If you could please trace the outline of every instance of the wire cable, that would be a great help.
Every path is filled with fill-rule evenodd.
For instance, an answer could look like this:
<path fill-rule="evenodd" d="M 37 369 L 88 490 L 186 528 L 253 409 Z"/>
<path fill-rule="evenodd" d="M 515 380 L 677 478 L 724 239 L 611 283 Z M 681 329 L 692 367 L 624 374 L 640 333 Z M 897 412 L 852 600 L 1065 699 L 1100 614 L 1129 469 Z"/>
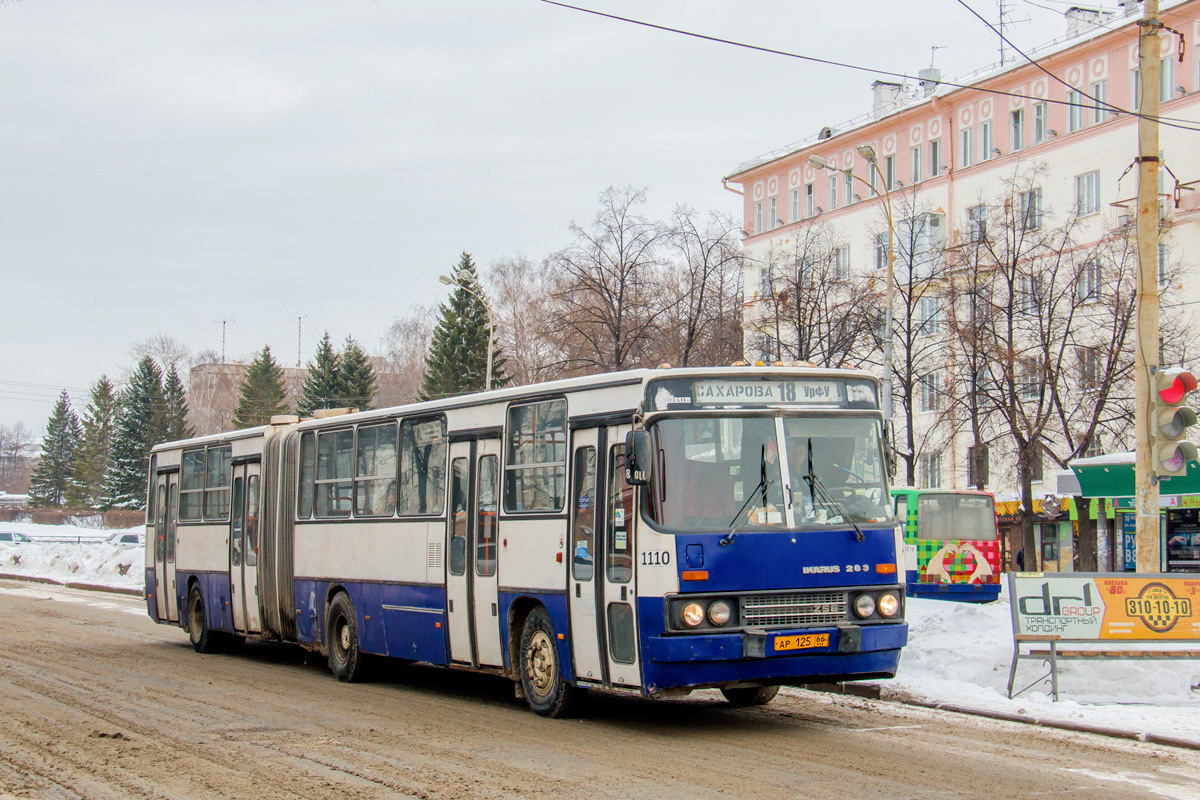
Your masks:
<path fill-rule="evenodd" d="M 792 58 L 807 62 L 915 81 L 921 79 L 906 73 L 886 70 L 761 46 L 648 22 L 570 4 L 556 0 L 539 0 L 547 4 L 599 17 L 720 44 L 725 44 L 753 51 Z M 1194 132 L 1200 132 L 1194 121 L 1143 115 L 1137 112 L 1111 107 L 1114 113 L 1153 119 L 1162 124 Z M 1033 99 L 1019 93 L 938 79 L 935 83 L 953 88 L 970 90 L 994 95 L 1012 97 L 1028 100 Z M 1042 101 L 1057 105 L 1078 106 L 1077 102 L 1049 99 Z"/>

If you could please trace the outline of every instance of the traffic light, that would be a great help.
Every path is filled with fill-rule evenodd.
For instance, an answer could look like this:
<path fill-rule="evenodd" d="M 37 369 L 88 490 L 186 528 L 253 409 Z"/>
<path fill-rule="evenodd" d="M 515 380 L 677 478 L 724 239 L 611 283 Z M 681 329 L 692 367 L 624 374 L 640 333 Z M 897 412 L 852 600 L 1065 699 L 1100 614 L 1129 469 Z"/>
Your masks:
<path fill-rule="evenodd" d="M 1155 373 L 1155 390 L 1151 395 L 1150 419 L 1152 464 L 1154 474 L 1160 477 L 1167 477 L 1186 473 L 1188 462 L 1197 458 L 1197 447 L 1186 439 L 1187 428 L 1197 423 L 1198 417 L 1196 411 L 1189 407 L 1180 405 L 1191 391 L 1197 389 L 1197 378 L 1185 368 L 1159 368 Z"/>

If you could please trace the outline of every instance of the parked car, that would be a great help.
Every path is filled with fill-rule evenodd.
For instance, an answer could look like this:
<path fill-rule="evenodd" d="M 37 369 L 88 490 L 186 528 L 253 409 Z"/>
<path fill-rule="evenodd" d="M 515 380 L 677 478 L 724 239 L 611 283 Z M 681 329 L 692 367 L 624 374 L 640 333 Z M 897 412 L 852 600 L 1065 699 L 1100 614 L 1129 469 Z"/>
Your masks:
<path fill-rule="evenodd" d="M 110 536 L 107 540 L 110 543 L 125 546 L 142 546 L 144 543 L 144 534 L 141 532 L 119 532 Z"/>
<path fill-rule="evenodd" d="M 18 532 L 0 532 L 0 545 L 9 544 L 24 544 L 31 543 L 31 539 L 27 536 Z"/>

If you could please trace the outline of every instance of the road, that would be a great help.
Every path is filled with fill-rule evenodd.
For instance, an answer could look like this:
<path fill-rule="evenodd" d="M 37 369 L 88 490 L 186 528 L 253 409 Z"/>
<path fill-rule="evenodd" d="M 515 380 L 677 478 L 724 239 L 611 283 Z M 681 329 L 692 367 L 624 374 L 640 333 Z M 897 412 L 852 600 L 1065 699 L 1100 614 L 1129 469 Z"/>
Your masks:
<path fill-rule="evenodd" d="M 334 681 L 323 664 L 294 647 L 251 644 L 239 655 L 198 655 L 179 629 L 152 624 L 138 599 L 0 580 L 0 798 L 428 798 L 839 798 L 1055 797 L 1060 798 L 1200 797 L 1200 760 L 1194 752 L 797 690 L 760 709 L 733 710 L 711 691 L 665 702 L 606 696 L 590 697 L 582 718 L 558 721 L 539 718 L 513 697 L 510 682 L 420 666 L 393 668 L 372 684 L 347 685 Z"/>

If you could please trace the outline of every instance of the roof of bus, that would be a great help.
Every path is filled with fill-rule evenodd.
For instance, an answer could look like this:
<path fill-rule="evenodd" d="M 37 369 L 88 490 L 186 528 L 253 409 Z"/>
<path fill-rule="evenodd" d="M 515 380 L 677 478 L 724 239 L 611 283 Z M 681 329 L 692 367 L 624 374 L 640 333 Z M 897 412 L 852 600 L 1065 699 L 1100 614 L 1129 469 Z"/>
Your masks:
<path fill-rule="evenodd" d="M 803 377 L 829 377 L 868 380 L 878 384 L 878 378 L 865 370 L 798 366 L 746 366 L 738 367 L 660 368 L 642 368 L 512 387 L 365 411 L 331 417 L 302 420 L 299 425 L 301 429 L 395 416 L 399 413 L 417 415 L 475 405 L 635 384 L 644 384 L 653 379 L 715 376 L 744 377 L 786 376 Z M 265 433 L 271 426 L 254 428 L 199 437 L 156 445 L 152 451 L 226 441 Z"/>
<path fill-rule="evenodd" d="M 925 487 L 927 488 L 899 485 L 892 485 L 890 488 L 891 493 L 942 494 L 959 494 L 986 495 L 994 498 L 993 493 L 985 490 L 967 489 L 958 489 L 934 487 Z"/>
<path fill-rule="evenodd" d="M 179 440 L 157 444 L 151 449 L 152 453 L 186 447 L 217 443 L 222 443 L 264 435 L 271 430 L 272 426 L 260 426 L 252 428 L 242 429 L 195 437 L 183 440 Z"/>

